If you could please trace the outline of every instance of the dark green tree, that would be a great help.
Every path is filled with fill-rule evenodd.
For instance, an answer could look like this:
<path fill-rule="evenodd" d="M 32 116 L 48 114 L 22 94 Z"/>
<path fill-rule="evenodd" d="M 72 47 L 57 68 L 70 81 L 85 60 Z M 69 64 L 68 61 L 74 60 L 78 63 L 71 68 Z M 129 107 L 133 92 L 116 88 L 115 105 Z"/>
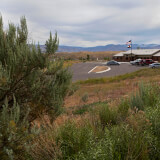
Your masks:
<path fill-rule="evenodd" d="M 26 113 L 26 110 L 30 109 L 30 119 L 31 121 L 39 115 L 43 113 L 51 113 L 55 115 L 58 114 L 63 103 L 64 98 L 67 93 L 71 80 L 71 74 L 63 66 L 63 62 L 58 60 L 52 61 L 48 58 L 50 54 L 54 54 L 58 47 L 58 43 L 57 32 L 53 38 L 50 32 L 50 39 L 47 43 L 47 53 L 41 53 L 39 49 L 36 49 L 35 45 L 31 44 L 28 44 L 28 34 L 27 25 L 25 17 L 22 17 L 20 21 L 20 26 L 16 27 L 14 24 L 10 23 L 8 29 L 4 30 L 3 26 L 2 17 L 0 17 L 0 107 L 1 109 L 6 98 L 8 99 L 8 106 L 11 107 L 13 106 L 13 94 L 20 107 L 24 114 Z"/>
<path fill-rule="evenodd" d="M 90 55 L 88 53 L 87 55 L 87 61 L 91 60 L 90 59 Z"/>

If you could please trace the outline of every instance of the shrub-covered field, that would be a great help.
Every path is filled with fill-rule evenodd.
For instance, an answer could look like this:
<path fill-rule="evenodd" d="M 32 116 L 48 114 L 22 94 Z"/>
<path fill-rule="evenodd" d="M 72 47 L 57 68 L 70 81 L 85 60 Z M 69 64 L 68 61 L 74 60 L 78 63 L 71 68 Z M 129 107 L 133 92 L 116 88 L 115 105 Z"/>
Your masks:
<path fill-rule="evenodd" d="M 33 126 L 31 131 L 26 120 L 22 121 L 18 119 L 21 113 L 19 106 L 15 103 L 12 111 L 8 113 L 7 110 L 7 103 L 3 107 L 0 117 L 1 129 L 1 141 L 6 138 L 6 144 L 2 146 L 3 150 L 1 150 L 0 155 L 2 158 L 19 159 L 41 160 L 60 159 L 60 160 L 67 159 L 75 159 L 79 160 L 84 159 L 88 160 L 95 159 L 117 160 L 135 159 L 139 160 L 154 159 L 154 160 L 159 159 L 160 155 L 160 96 L 159 94 L 160 88 L 158 84 L 148 84 L 140 83 L 138 91 L 130 96 L 131 97 L 121 99 L 116 106 L 111 106 L 106 102 L 101 103 L 101 102 L 95 104 L 90 107 L 90 109 L 81 113 L 76 112 L 81 115 L 78 119 L 74 118 L 74 120 L 70 118 L 60 125 L 55 122 L 52 122 L 48 119 L 42 119 L 40 127 Z"/>
<path fill-rule="evenodd" d="M 85 159 L 89 160 L 94 159 L 104 159 L 108 160 L 115 159 L 113 160 L 126 159 L 143 159 L 141 160 L 150 159 L 159 159 L 160 155 L 160 125 L 159 121 L 160 115 L 160 98 L 159 93 L 160 89 L 157 84 L 145 84 L 141 83 L 137 92 L 130 97 L 120 100 L 118 105 L 113 107 L 106 103 L 98 103 L 92 106 L 91 110 L 87 111 L 88 113 L 86 117 L 81 113 L 81 118 L 77 120 L 68 120 L 63 124 L 59 126 L 54 125 L 48 126 L 45 125 L 44 132 L 42 132 L 34 143 L 36 143 L 35 150 L 33 146 L 33 151 L 37 151 L 34 154 L 31 152 L 36 159 L 43 159 L 45 154 L 46 159 L 52 158 L 59 159 Z M 41 139 L 47 139 L 47 143 L 41 143 Z M 48 139 L 52 140 L 48 144 Z M 49 157 L 49 153 L 52 153 L 51 157 Z"/>

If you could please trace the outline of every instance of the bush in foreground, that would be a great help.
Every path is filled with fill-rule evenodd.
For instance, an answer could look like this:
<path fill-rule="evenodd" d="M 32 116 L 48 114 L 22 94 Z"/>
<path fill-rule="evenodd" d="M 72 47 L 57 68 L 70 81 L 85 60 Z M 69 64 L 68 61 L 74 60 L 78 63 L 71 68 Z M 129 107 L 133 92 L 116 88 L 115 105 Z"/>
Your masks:
<path fill-rule="evenodd" d="M 71 74 L 63 66 L 63 62 L 58 60 L 54 59 L 54 61 L 50 59 L 51 55 L 55 55 L 54 54 L 58 47 L 58 39 L 56 33 L 54 39 L 50 33 L 50 38 L 47 42 L 47 49 L 48 53 L 42 53 L 38 45 L 38 49 L 32 44 L 28 44 L 28 32 L 27 25 L 25 17 L 21 18 L 20 24 L 17 28 L 14 24 L 10 23 L 7 30 L 4 30 L 3 26 L 2 17 L 0 17 L 0 88 L 0 110 L 2 107 L 6 98 L 8 99 L 8 104 L 11 108 L 13 104 L 13 94 L 24 113 L 30 108 L 30 121 L 32 121 L 36 118 L 43 113 L 52 114 L 52 117 L 59 114 L 63 103 L 63 100 L 67 93 L 71 80 Z"/>

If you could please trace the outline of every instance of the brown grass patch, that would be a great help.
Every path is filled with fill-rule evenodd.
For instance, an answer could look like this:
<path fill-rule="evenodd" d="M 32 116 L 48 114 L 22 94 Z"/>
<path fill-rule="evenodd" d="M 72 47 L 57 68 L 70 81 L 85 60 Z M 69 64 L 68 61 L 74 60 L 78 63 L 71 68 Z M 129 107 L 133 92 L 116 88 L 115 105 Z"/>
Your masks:
<path fill-rule="evenodd" d="M 91 72 L 97 73 L 95 72 L 100 72 L 108 69 L 108 67 L 106 66 L 98 66 Z"/>
<path fill-rule="evenodd" d="M 66 107 L 67 111 L 69 111 L 71 114 L 71 110 L 74 110 L 74 106 L 80 106 L 85 104 L 89 104 L 101 101 L 101 102 L 106 101 L 118 100 L 119 98 L 126 97 L 137 90 L 138 86 L 139 83 L 143 81 L 144 82 L 156 82 L 160 83 L 160 74 L 159 76 L 147 77 L 137 77 L 133 79 L 129 79 L 118 82 L 111 83 L 95 84 L 81 84 L 79 89 L 71 96 L 70 97 L 66 97 L 64 106 Z M 87 102 L 83 102 L 81 99 L 81 97 L 86 93 L 88 93 L 88 100 Z"/>
<path fill-rule="evenodd" d="M 120 52 L 121 51 L 111 51 L 95 52 L 89 52 L 86 51 L 82 52 L 62 52 L 56 53 L 56 57 L 67 59 L 74 60 L 80 59 L 78 60 L 82 59 L 86 59 L 87 57 L 88 54 L 90 58 L 90 60 L 97 60 L 97 58 L 100 60 L 104 60 L 106 58 L 112 59 L 113 55 L 114 55 Z"/>
<path fill-rule="evenodd" d="M 80 63 L 82 61 L 76 60 L 69 60 L 67 61 L 68 60 L 64 61 L 63 66 L 65 67 L 69 67 L 76 63 Z"/>

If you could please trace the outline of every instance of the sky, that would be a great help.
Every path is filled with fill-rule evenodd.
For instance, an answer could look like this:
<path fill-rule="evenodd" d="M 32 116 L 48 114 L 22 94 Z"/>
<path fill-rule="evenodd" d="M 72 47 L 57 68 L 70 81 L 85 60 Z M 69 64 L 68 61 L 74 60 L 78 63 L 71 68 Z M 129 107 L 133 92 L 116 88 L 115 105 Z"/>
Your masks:
<path fill-rule="evenodd" d="M 9 23 L 19 24 L 20 17 L 25 16 L 27 20 L 27 22 L 29 33 L 29 41 L 38 42 L 41 44 L 45 44 L 45 42 L 49 37 L 50 30 L 53 34 L 57 32 L 59 39 L 59 45 L 77 46 L 84 47 L 103 46 L 109 44 L 124 44 L 131 39 L 133 43 L 140 44 L 160 44 L 160 0 L 0 0 L 0 12 L 2 16 L 5 29 L 7 29 Z"/>

